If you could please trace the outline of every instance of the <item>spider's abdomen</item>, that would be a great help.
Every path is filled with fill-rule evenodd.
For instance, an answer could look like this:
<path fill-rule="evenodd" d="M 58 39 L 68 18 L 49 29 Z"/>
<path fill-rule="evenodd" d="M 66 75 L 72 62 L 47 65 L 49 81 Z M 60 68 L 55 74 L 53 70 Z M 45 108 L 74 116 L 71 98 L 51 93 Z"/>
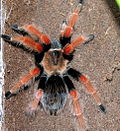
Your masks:
<path fill-rule="evenodd" d="M 57 74 L 63 74 L 67 67 L 68 60 L 65 60 L 63 56 L 63 52 L 62 49 L 50 49 L 49 51 L 45 53 L 44 57 L 41 63 L 43 65 L 44 69 L 44 70 L 48 75 Z"/>
<path fill-rule="evenodd" d="M 55 115 L 60 108 L 61 110 L 62 106 L 63 108 L 65 104 L 67 99 L 67 94 L 68 92 L 62 78 L 58 75 L 53 75 L 49 77 L 45 85 L 44 94 L 42 99 L 41 102 L 46 112 L 50 113 L 52 116 L 52 114 Z"/>

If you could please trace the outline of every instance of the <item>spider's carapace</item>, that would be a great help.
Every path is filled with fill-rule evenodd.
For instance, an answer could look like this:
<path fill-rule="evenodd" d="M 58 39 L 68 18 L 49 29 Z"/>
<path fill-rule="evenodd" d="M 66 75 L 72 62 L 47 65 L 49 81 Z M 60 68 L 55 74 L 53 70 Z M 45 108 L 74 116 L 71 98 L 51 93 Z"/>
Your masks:
<path fill-rule="evenodd" d="M 62 75 L 65 71 L 67 68 L 68 60 L 65 59 L 63 55 L 63 50 L 60 43 L 56 40 L 53 40 L 51 43 L 51 47 L 48 52 L 45 53 L 42 61 L 41 62 L 42 66 L 43 64 L 44 70 L 47 74 L 47 75 L 51 76 L 49 75 Z"/>

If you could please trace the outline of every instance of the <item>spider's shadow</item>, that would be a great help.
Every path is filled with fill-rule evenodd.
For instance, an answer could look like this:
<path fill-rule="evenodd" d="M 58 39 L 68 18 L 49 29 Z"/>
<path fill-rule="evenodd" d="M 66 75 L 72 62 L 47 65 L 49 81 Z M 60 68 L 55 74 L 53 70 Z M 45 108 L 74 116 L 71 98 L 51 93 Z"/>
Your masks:
<path fill-rule="evenodd" d="M 115 20 L 119 27 L 120 27 L 120 10 L 115 1 L 113 0 L 105 0 L 111 11 L 114 16 Z"/>

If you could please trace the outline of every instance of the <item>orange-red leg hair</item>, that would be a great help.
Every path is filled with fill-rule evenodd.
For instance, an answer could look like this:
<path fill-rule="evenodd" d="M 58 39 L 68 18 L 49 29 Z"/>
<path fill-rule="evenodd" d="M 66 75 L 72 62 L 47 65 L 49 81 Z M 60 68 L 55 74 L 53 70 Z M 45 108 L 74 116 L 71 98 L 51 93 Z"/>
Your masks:
<path fill-rule="evenodd" d="M 92 86 L 91 82 L 86 78 L 88 77 L 86 77 L 82 75 L 83 76 L 80 76 L 79 80 L 80 78 L 80 80 L 85 86 L 88 92 L 93 96 L 96 101 L 96 102 L 99 106 L 101 103 L 100 97 L 93 86 Z"/>
<path fill-rule="evenodd" d="M 22 48 L 22 49 L 27 51 L 37 53 L 35 52 L 40 53 L 43 51 L 43 47 L 40 43 L 36 42 L 31 38 L 27 36 L 24 36 L 20 37 L 22 36 L 13 38 L 9 37 L 11 36 L 6 35 L 1 35 L 1 37 L 5 40 L 3 41 L 7 42 L 12 45 L 18 48 Z"/>
<path fill-rule="evenodd" d="M 86 40 L 86 38 L 82 36 L 81 36 L 77 38 L 70 44 L 67 44 L 64 48 L 64 54 L 68 55 L 74 51 L 75 50 L 75 46 L 76 47 L 82 43 Z"/>
<path fill-rule="evenodd" d="M 74 11 L 70 16 L 67 23 L 65 20 L 62 25 L 62 28 L 60 36 L 60 43 L 62 44 L 63 48 L 66 44 L 71 43 L 71 37 L 73 32 L 73 28 L 76 23 L 78 18 L 78 14 L 81 9 L 82 5 L 82 2 L 80 2 L 76 9 Z"/>
<path fill-rule="evenodd" d="M 34 68 L 29 74 L 25 76 L 14 85 L 10 90 L 11 91 L 9 91 L 5 94 L 6 98 L 7 99 L 8 99 L 15 94 L 21 89 L 21 87 L 25 86 L 31 79 L 39 75 L 40 73 L 40 69 L 38 68 Z"/>
<path fill-rule="evenodd" d="M 68 71 L 68 74 L 71 76 L 75 79 L 83 83 L 85 86 L 87 90 L 93 97 L 98 105 L 100 109 L 103 113 L 106 113 L 105 107 L 102 105 L 101 100 L 99 95 L 96 91 L 94 87 L 93 87 L 91 83 L 86 76 L 83 75 L 74 69 L 70 68 Z"/>
<path fill-rule="evenodd" d="M 42 42 L 43 43 L 47 45 L 50 44 L 50 40 L 49 37 L 38 30 L 33 26 L 31 25 L 27 25 L 22 27 L 20 28 L 22 28 L 28 32 L 28 33 L 36 35 Z"/>
<path fill-rule="evenodd" d="M 27 115 L 33 115 L 37 109 L 38 106 L 42 96 L 43 96 L 43 91 L 40 89 L 39 88 L 36 92 L 33 100 L 28 107 L 25 113 Z"/>
<path fill-rule="evenodd" d="M 73 25 L 75 25 L 77 21 L 79 16 L 79 12 L 81 11 L 82 5 L 81 3 L 79 4 L 78 5 L 74 11 L 70 16 L 68 23 L 68 26 L 73 27 L 75 26 Z"/>
<path fill-rule="evenodd" d="M 71 89 L 70 94 L 72 98 L 73 111 L 74 111 L 76 119 L 78 120 L 80 130 L 81 129 L 85 129 L 85 122 L 82 112 L 80 104 L 78 99 L 79 97 L 79 95 L 77 91 L 76 90 L 72 90 Z"/>
<path fill-rule="evenodd" d="M 43 47 L 40 43 L 36 42 L 30 38 L 26 36 L 25 37 L 21 37 L 11 38 L 11 42 L 12 41 L 25 46 L 27 48 L 34 51 L 39 52 L 39 53 L 43 51 Z M 19 42 L 21 43 L 18 43 Z"/>
<path fill-rule="evenodd" d="M 73 32 L 73 28 L 69 26 L 66 25 L 66 27 L 63 22 L 61 33 L 61 37 L 67 37 L 68 38 L 69 36 L 70 38 Z"/>
<path fill-rule="evenodd" d="M 68 24 L 65 24 L 65 22 L 63 22 L 61 34 L 61 37 L 70 37 L 71 36 L 73 32 L 73 28 L 77 21 L 79 15 L 78 14 L 80 11 L 82 6 L 81 2 L 70 16 L 68 22 Z"/>
<path fill-rule="evenodd" d="M 12 25 L 11 28 L 16 32 L 23 35 L 24 36 L 28 36 L 32 38 L 34 39 L 32 40 L 39 41 L 40 39 L 41 43 L 47 44 L 46 45 L 50 44 L 50 40 L 48 36 L 44 34 L 35 27 L 32 25 L 27 25 L 20 27 L 19 26 L 15 24 L 16 25 Z"/>
<path fill-rule="evenodd" d="M 85 86 L 88 92 L 92 95 L 99 107 L 102 112 L 106 113 L 106 111 L 104 107 L 101 102 L 100 96 L 99 95 L 96 91 L 94 87 L 93 87 L 91 83 L 86 76 L 81 75 L 79 78 L 80 80 Z"/>
<path fill-rule="evenodd" d="M 68 55 L 72 53 L 75 49 L 75 48 L 81 44 L 85 43 L 83 44 L 85 44 L 91 41 L 92 39 L 93 41 L 94 35 L 91 34 L 87 36 L 80 36 L 76 38 L 76 39 L 71 42 L 71 44 L 67 44 L 64 48 L 64 54 Z"/>

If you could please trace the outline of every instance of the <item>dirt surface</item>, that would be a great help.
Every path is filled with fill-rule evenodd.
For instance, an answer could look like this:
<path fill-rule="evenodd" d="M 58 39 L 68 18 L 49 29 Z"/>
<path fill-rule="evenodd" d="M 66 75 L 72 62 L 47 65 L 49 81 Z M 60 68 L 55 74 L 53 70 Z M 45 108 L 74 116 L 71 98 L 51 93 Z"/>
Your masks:
<path fill-rule="evenodd" d="M 87 129 L 90 131 L 120 131 L 120 116 L 117 114 L 120 114 L 120 105 L 119 101 L 120 93 L 120 29 L 117 22 L 118 18 L 114 17 L 106 1 L 102 0 L 86 0 L 86 2 L 81 13 L 77 24 L 75 28 L 75 32 L 73 38 L 80 34 L 91 34 L 91 33 L 95 35 L 95 39 L 87 45 L 82 45 L 77 48 L 74 59 L 72 62 L 72 66 L 86 75 L 90 80 L 95 87 L 97 91 L 101 94 L 101 98 L 106 108 L 107 112 L 105 115 L 100 112 L 94 100 L 91 95 L 87 93 L 82 84 L 74 81 L 75 86 L 80 93 L 80 101 L 82 105 L 84 115 L 86 119 L 87 123 Z M 75 7 L 77 4 L 77 0 L 22 0 L 22 2 L 19 0 L 6 0 L 7 8 L 7 14 L 11 10 L 9 17 L 6 21 L 5 29 L 7 34 L 11 34 L 12 36 L 16 36 L 16 34 L 10 30 L 9 25 L 16 24 L 20 25 L 31 24 L 35 25 L 49 35 L 51 39 L 58 39 L 60 32 L 60 25 L 62 22 Z M 34 93 L 35 88 L 30 88 L 30 89 L 20 93 L 15 97 L 13 97 L 5 102 L 5 123 L 3 131 L 73 131 L 77 130 L 73 115 L 70 111 L 70 104 L 66 105 L 65 109 L 57 116 L 50 116 L 46 114 L 42 109 L 38 109 L 36 118 L 26 117 L 24 113 Z M 34 66 L 34 64 L 32 56 L 19 49 L 17 49 L 5 43 L 4 48 L 4 61 L 6 65 L 5 74 L 5 90 L 8 91 L 14 84 L 17 81 Z"/>

